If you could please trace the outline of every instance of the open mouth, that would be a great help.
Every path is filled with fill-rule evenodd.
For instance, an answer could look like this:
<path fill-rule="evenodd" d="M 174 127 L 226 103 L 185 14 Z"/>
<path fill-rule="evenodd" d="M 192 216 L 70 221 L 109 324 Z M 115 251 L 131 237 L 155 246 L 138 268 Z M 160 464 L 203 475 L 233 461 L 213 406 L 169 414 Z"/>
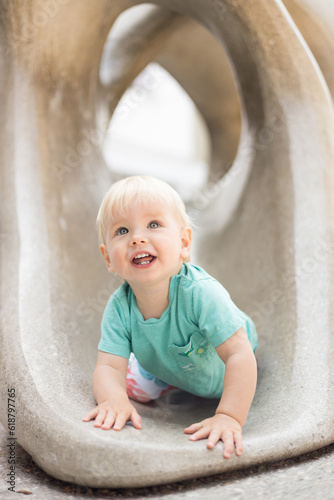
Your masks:
<path fill-rule="evenodd" d="M 142 253 L 137 255 L 132 259 L 132 263 L 137 266 L 143 266 L 151 264 L 156 258 L 156 257 L 151 255 L 148 253 Z"/>

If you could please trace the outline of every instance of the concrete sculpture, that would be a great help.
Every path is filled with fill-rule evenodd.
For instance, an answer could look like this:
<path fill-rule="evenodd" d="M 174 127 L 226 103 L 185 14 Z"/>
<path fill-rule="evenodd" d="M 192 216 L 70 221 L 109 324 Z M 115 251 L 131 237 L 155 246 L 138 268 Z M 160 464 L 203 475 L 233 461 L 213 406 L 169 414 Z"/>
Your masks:
<path fill-rule="evenodd" d="M 333 286 L 333 207 L 334 113 L 328 85 L 332 88 L 332 65 L 322 72 L 281 0 L 156 0 L 124 40 L 118 39 L 105 57 L 110 67 L 108 80 L 99 81 L 100 61 L 107 36 L 115 20 L 125 10 L 143 2 L 131 0 L 28 0 L 18 7 L 14 1 L 0 1 L 1 138 L 1 422 L 8 426 L 8 394 L 15 402 L 15 437 L 45 471 L 63 480 L 96 487 L 125 487 L 151 485 L 217 473 L 269 460 L 294 456 L 332 442 L 334 405 Z M 245 451 L 242 457 L 223 461 L 221 446 L 209 452 L 203 442 L 191 443 L 181 430 L 197 415 L 202 419 L 215 404 L 177 392 L 153 404 L 139 405 L 144 427 L 140 433 L 129 426 L 120 433 L 102 431 L 80 420 L 92 405 L 91 376 L 95 361 L 101 312 L 106 299 L 119 283 L 106 274 L 97 248 L 94 221 L 101 198 L 112 180 L 100 152 L 105 126 L 120 97 L 135 75 L 152 59 L 160 61 L 184 86 L 199 106 L 213 137 L 214 183 L 191 206 L 204 230 L 197 235 L 196 260 L 224 283 L 240 306 L 255 318 L 260 335 L 258 390 L 244 431 Z M 323 62 L 334 49 L 333 36 L 324 16 L 317 16 L 317 2 L 285 2 L 305 31 L 315 22 L 327 43 L 322 48 L 317 37 L 310 35 L 310 45 L 317 40 L 314 56 Z M 197 22 L 212 34 L 204 34 L 201 48 L 192 53 L 189 25 Z M 230 75 L 224 80 L 227 58 L 212 37 L 224 47 L 234 73 L 239 98 Z M 206 74 L 201 74 L 201 64 L 183 64 L 187 60 L 205 62 Z M 230 136 L 229 148 L 221 148 L 220 136 Z M 241 103 L 242 126 L 239 142 L 238 99 Z M 223 98 L 228 94 L 234 99 L 230 109 Z M 232 167 L 221 177 L 236 151 Z M 226 121 L 233 117 L 233 127 Z"/>

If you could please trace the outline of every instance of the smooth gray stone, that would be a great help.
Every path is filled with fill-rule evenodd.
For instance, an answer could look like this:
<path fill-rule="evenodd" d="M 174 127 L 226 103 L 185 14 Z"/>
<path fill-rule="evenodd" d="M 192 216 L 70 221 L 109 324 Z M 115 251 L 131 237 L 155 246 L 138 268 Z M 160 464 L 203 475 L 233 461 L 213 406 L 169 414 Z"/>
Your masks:
<path fill-rule="evenodd" d="M 193 397 L 177 391 L 150 405 L 137 405 L 144 419 L 142 432 L 128 426 L 122 432 L 105 432 L 80 419 L 94 404 L 90 381 L 95 362 L 101 314 L 108 296 L 120 283 L 106 274 L 99 252 L 93 225 L 99 204 L 113 177 L 105 167 L 100 148 L 112 107 L 130 82 L 125 67 L 114 64 L 121 84 L 104 88 L 99 78 L 101 56 L 109 30 L 120 13 L 127 8 L 142 3 L 123 0 L 64 0 L 45 3 L 29 0 L 22 4 L 0 1 L 1 166 L 1 394 L 0 419 L 6 427 L 8 390 L 14 387 L 16 411 L 15 435 L 21 445 L 45 471 L 60 479 L 94 487 L 127 487 L 160 484 L 244 467 L 261 462 L 291 457 L 324 446 L 333 441 L 333 358 L 333 149 L 334 115 L 328 87 L 305 42 L 280 1 L 157 0 L 155 4 L 165 9 L 167 32 L 171 9 L 202 23 L 225 48 L 234 72 L 241 103 L 242 130 L 236 159 L 221 181 L 215 181 L 189 206 L 200 228 L 196 235 L 193 259 L 224 283 L 238 305 L 254 317 L 260 336 L 258 353 L 259 381 L 256 396 L 244 429 L 245 449 L 243 457 L 223 460 L 221 444 L 209 452 L 204 441 L 191 443 L 183 433 L 183 427 L 210 414 L 217 403 Z M 148 56 L 130 45 L 124 55 L 131 62 Z M 212 109 L 212 95 L 208 94 L 202 109 Z"/>

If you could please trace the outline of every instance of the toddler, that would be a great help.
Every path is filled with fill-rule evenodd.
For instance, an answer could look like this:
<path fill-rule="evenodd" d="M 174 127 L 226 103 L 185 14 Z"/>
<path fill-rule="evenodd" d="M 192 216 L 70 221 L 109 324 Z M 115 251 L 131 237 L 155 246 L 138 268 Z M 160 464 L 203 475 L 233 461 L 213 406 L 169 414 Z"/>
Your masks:
<path fill-rule="evenodd" d="M 143 402 L 158 398 L 172 386 L 205 398 L 220 398 L 215 414 L 200 422 L 194 423 L 183 431 L 194 441 L 207 438 L 207 448 L 213 448 L 220 439 L 224 443 L 224 458 L 230 458 L 234 450 L 239 457 L 242 452 L 242 427 L 245 421 L 255 392 L 257 371 L 254 353 L 257 343 L 257 334 L 252 320 L 236 306 L 223 286 L 200 267 L 190 264 L 191 232 L 190 221 L 181 198 L 167 183 L 150 176 L 132 176 L 114 183 L 104 198 L 97 217 L 101 252 L 109 272 L 115 272 L 126 281 L 111 296 L 106 306 L 102 321 L 102 333 L 96 366 L 93 377 L 93 392 L 98 405 L 84 417 L 84 421 L 95 419 L 95 426 L 104 429 L 121 430 L 129 420 L 137 430 L 141 428 L 141 418 L 129 398 Z"/>

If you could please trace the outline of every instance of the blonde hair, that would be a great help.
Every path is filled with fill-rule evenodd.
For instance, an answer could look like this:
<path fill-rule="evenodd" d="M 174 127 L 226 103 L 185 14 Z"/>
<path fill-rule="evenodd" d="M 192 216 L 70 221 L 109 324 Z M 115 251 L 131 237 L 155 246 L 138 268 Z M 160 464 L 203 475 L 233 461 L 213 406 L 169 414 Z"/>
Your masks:
<path fill-rule="evenodd" d="M 186 212 L 185 205 L 177 192 L 168 184 L 161 180 L 151 176 L 144 175 L 142 176 L 131 176 L 115 182 L 110 188 L 104 197 L 97 216 L 97 227 L 99 239 L 99 244 L 106 244 L 109 228 L 113 219 L 113 213 L 122 214 L 134 203 L 138 204 L 148 200 L 153 203 L 158 203 L 165 202 L 173 209 L 178 220 L 182 228 L 186 226 L 191 226 L 191 222 L 190 218 Z"/>

